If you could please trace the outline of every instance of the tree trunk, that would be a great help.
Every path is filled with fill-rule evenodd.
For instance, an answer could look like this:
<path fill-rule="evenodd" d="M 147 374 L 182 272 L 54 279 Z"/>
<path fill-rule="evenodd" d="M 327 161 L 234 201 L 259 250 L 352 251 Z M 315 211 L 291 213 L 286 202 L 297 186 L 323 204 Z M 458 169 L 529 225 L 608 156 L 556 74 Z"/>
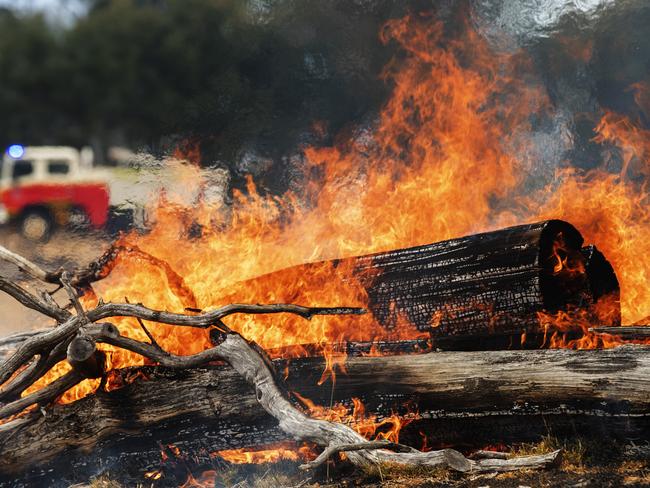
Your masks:
<path fill-rule="evenodd" d="M 607 430 L 608 435 L 648 439 L 650 407 L 650 347 L 625 347 L 598 351 L 544 350 L 532 351 L 442 352 L 405 356 L 347 358 L 347 375 L 339 374 L 333 393 L 334 401 L 348 401 L 355 396 L 362 399 L 369 413 L 383 415 L 417 409 L 421 419 L 406 427 L 401 440 L 421 446 L 420 430 L 430 436 L 430 446 L 439 442 L 480 447 L 490 443 L 530 440 L 553 429 L 578 429 L 586 434 L 594 429 Z M 160 464 L 161 445 L 173 444 L 198 460 L 209 460 L 208 454 L 218 450 L 264 444 L 286 438 L 256 400 L 254 390 L 229 367 L 173 371 L 157 366 L 122 372 L 125 377 L 147 376 L 116 391 L 90 396 L 72 404 L 48 407 L 45 418 L 39 411 L 0 427 L 0 482 L 7 486 L 43 484 L 54 486 L 54 480 L 86 480 L 103 469 L 117 470 L 141 482 L 143 473 Z M 315 385 L 325 365 L 321 358 L 291 360 L 287 388 L 322 405 L 328 405 L 332 394 L 331 384 Z M 276 368 L 282 372 L 285 363 L 276 362 Z"/>

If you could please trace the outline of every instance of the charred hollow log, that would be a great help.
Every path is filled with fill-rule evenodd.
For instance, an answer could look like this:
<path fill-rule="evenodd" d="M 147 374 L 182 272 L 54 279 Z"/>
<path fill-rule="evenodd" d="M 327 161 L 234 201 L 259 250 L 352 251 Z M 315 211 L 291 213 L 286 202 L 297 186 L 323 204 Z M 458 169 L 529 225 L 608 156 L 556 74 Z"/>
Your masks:
<path fill-rule="evenodd" d="M 560 310 L 583 309 L 593 315 L 593 323 L 610 326 L 620 326 L 619 285 L 612 266 L 594 246 L 582 248 L 583 238 L 571 224 L 557 219 L 523 225 L 422 246 L 328 262 L 340 272 L 340 279 L 349 283 L 359 281 L 369 297 L 368 307 L 379 323 L 390 329 L 404 319 L 422 331 L 429 331 L 437 346 L 446 349 L 495 349 L 518 346 L 520 335 L 527 332 L 529 347 L 540 347 L 542 335 L 537 314 L 543 311 L 552 313 Z M 242 283 L 248 301 L 252 290 L 265 290 L 264 282 L 272 283 L 291 270 L 283 270 Z M 319 275 L 314 270 L 325 263 L 320 262 L 297 266 L 303 279 Z M 606 313 L 594 303 L 605 300 L 610 304 Z M 268 297 L 257 296 L 259 302 L 269 301 Z M 228 297 L 226 301 L 238 301 L 236 297 Z"/>
<path fill-rule="evenodd" d="M 648 439 L 648 419 L 650 415 L 650 349 L 643 347 L 623 347 L 604 351 L 541 350 L 535 351 L 438 352 L 413 356 L 348 358 L 348 375 L 338 375 L 333 395 L 335 401 L 348 401 L 355 396 L 362 399 L 369 413 L 380 415 L 417 410 L 420 419 L 413 424 L 411 435 L 406 428 L 402 441 L 414 440 L 418 447 L 420 429 L 432 435 L 433 441 L 468 443 L 511 442 L 545 434 L 554 423 L 563 428 L 610 429 L 608 434 Z M 58 405 L 47 409 L 45 417 L 38 411 L 0 427 L 0 482 L 11 483 L 19 473 L 20 479 L 43 480 L 49 469 L 56 469 L 59 481 L 65 469 L 88 478 L 87 470 L 96 470 L 113 462 L 130 463 L 136 472 L 160 461 L 160 443 L 172 443 L 189 454 L 262 444 L 287 438 L 277 427 L 277 422 L 261 408 L 251 387 L 228 366 L 204 369 L 172 371 L 164 368 L 145 368 L 124 373 L 125 377 L 146 376 L 148 381 L 138 380 L 116 391 L 90 396 L 69 405 Z M 287 388 L 322 405 L 330 404 L 331 384 L 315 385 L 324 367 L 322 359 L 291 360 Z"/>

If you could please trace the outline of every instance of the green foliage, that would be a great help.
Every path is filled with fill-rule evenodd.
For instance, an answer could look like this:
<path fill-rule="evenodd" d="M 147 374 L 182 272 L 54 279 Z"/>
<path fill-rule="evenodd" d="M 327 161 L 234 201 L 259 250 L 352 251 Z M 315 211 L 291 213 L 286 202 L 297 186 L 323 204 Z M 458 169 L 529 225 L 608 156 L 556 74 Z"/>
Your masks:
<path fill-rule="evenodd" d="M 377 106 L 386 91 L 378 75 L 388 55 L 380 46 L 376 35 L 394 2 L 371 2 L 367 10 L 354 2 L 327 0 L 279 0 L 271 1 L 221 0 L 88 0 L 89 12 L 68 28 L 50 26 L 42 16 L 0 11 L 0 146 L 15 141 L 31 144 L 53 143 L 83 145 L 92 140 L 156 148 L 164 136 L 198 136 L 203 142 L 203 149 L 214 159 L 233 161 L 243 145 L 253 143 L 274 159 L 295 145 L 301 134 L 315 120 L 325 120 L 333 131 Z"/>

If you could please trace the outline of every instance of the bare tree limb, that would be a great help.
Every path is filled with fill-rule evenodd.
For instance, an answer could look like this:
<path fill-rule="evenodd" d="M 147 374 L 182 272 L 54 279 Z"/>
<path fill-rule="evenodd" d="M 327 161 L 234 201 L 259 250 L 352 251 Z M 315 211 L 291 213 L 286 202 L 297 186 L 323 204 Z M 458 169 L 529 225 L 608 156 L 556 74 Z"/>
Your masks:
<path fill-rule="evenodd" d="M 147 336 L 152 346 L 153 346 L 161 350 L 162 349 L 157 342 L 151 333 L 140 318 L 136 318 L 137 321 L 141 328 Z M 125 296 L 125 301 L 128 305 L 130 303 L 127 296 L 126 298 Z"/>
<path fill-rule="evenodd" d="M 0 364 L 0 384 L 4 384 L 18 369 L 29 361 L 36 355 L 43 353 L 66 339 L 71 338 L 84 323 L 81 317 L 75 316 L 69 319 L 64 323 L 54 328 L 45 331 L 31 337 L 26 340 L 18 347 L 16 351 L 12 354 Z"/>
<path fill-rule="evenodd" d="M 464 472 L 509 471 L 525 468 L 542 468 L 556 461 L 559 451 L 537 456 L 531 456 L 509 459 L 487 459 L 471 460 L 453 449 L 425 452 L 410 450 L 406 452 L 392 452 L 384 448 L 393 446 L 382 446 L 375 444 L 368 444 L 366 439 L 346 425 L 310 418 L 291 404 L 277 384 L 268 364 L 249 342 L 236 333 L 227 332 L 223 341 L 213 348 L 191 356 L 176 356 L 159 350 L 155 347 L 126 337 L 103 337 L 99 333 L 98 340 L 124 348 L 151 358 L 163 365 L 175 368 L 186 368 L 216 360 L 225 360 L 255 388 L 257 400 L 266 411 L 277 419 L 282 430 L 296 439 L 310 441 L 326 448 L 321 461 L 325 460 L 335 452 L 346 451 L 351 462 L 359 466 L 368 466 L 384 463 L 448 468 Z M 0 409 L 0 417 L 12 415 L 34 403 L 44 403 L 56 397 L 84 377 L 74 370 L 42 390 L 5 406 Z M 370 446 L 365 448 L 351 445 Z"/>
<path fill-rule="evenodd" d="M 34 404 L 47 404 L 88 376 L 103 375 L 103 363 L 96 355 L 95 342 L 102 342 L 135 352 L 166 366 L 174 368 L 187 368 L 218 360 L 226 361 L 254 388 L 257 400 L 268 413 L 278 420 L 280 429 L 297 440 L 311 441 L 326 449 L 317 459 L 321 464 L 335 452 L 347 451 L 350 462 L 357 466 L 370 466 L 385 463 L 414 466 L 445 467 L 463 472 L 510 471 L 526 468 L 542 468 L 558 460 L 559 451 L 537 456 L 528 456 L 509 459 L 493 458 L 473 460 L 452 449 L 423 452 L 397 445 L 371 442 L 346 425 L 311 418 L 294 406 L 277 383 L 273 367 L 258 346 L 228 329 L 220 319 L 235 313 L 260 314 L 291 313 L 309 320 L 313 315 L 356 314 L 366 313 L 362 308 L 314 308 L 288 304 L 259 305 L 231 304 L 212 311 L 190 316 L 171 312 L 151 310 L 140 304 L 103 304 L 90 311 L 84 310 L 67 274 L 62 271 L 58 278 L 68 293 L 78 315 L 73 316 L 41 298 L 36 297 L 6 280 L 0 278 L 0 288 L 27 306 L 57 319 L 61 324 L 55 328 L 29 338 L 0 367 L 0 383 L 4 383 L 19 369 L 38 355 L 39 359 L 5 387 L 4 393 L 18 391 L 38 375 L 64 344 L 73 370 L 38 391 L 0 407 L 0 418 L 11 416 Z M 217 329 L 217 340 L 214 348 L 189 356 L 177 356 L 162 350 L 148 333 L 152 343 L 148 344 L 121 336 L 115 329 L 103 324 L 91 331 L 78 332 L 83 326 L 114 316 L 128 316 L 173 325 Z M 49 274 L 23 258 L 2 247 L 0 257 L 17 265 L 20 269 L 42 281 L 49 282 L 55 274 Z M 103 277 L 108 262 L 114 262 L 116 256 L 110 254 L 103 266 L 97 263 L 93 270 Z M 391 452 L 389 446 L 404 452 Z"/>
<path fill-rule="evenodd" d="M 59 277 L 57 273 L 51 273 L 42 269 L 38 265 L 0 245 L 0 259 L 13 264 L 21 271 L 38 280 L 49 283 L 56 283 Z"/>
<path fill-rule="evenodd" d="M 292 313 L 308 319 L 315 315 L 350 314 L 360 314 L 366 312 L 361 308 L 312 308 L 289 304 L 255 305 L 234 304 L 225 306 L 210 312 L 192 316 L 152 310 L 141 305 L 131 304 L 106 304 L 89 311 L 83 316 L 73 316 L 61 325 L 30 337 L 20 345 L 15 352 L 0 364 L 0 384 L 4 383 L 21 367 L 37 355 L 54 347 L 62 341 L 69 341 L 87 321 L 94 322 L 106 318 L 118 316 L 129 316 L 174 325 L 182 325 L 203 328 L 208 328 L 220 323 L 219 328 L 225 327 L 219 319 L 232 314 L 242 313 L 259 314 Z M 95 340 L 131 350 L 168 366 L 177 368 L 195 367 L 220 358 L 210 349 L 191 356 L 173 356 L 158 347 L 120 336 L 114 329 L 112 333 L 101 333 L 95 330 Z M 10 391 L 16 390 L 11 383 L 4 388 Z"/>
<path fill-rule="evenodd" d="M 376 441 L 372 441 L 349 444 L 345 444 L 330 446 L 321 452 L 317 458 L 299 466 L 300 469 L 305 470 L 314 469 L 323 464 L 331 457 L 337 453 L 363 450 L 384 449 L 388 449 L 400 452 L 417 452 L 417 450 L 409 446 L 392 442 L 385 440 L 378 440 Z"/>
<path fill-rule="evenodd" d="M 190 316 L 186 315 L 162 311 L 151 310 L 139 304 L 114 304 L 108 303 L 86 312 L 87 321 L 94 322 L 115 316 L 129 316 L 151 321 L 173 325 L 179 325 L 203 328 L 209 328 L 226 316 L 239 313 L 254 314 L 292 313 L 308 319 L 315 315 L 363 314 L 366 310 L 359 308 L 345 308 L 323 307 L 313 308 L 290 304 L 252 305 L 240 304 L 231 304 L 203 314 Z M 84 317 L 72 316 L 65 322 L 58 326 L 31 337 L 21 344 L 15 352 L 0 365 L 0 384 L 6 382 L 12 374 L 33 357 L 48 347 L 52 347 L 65 338 L 75 334 L 85 324 Z"/>
<path fill-rule="evenodd" d="M 470 456 L 473 459 L 508 459 L 508 454 L 504 452 L 493 451 L 485 450 L 479 450 L 475 452 Z"/>
<path fill-rule="evenodd" d="M 0 276 L 0 290 L 8 294 L 25 306 L 29 308 L 37 311 L 60 322 L 67 320 L 70 316 L 69 312 L 62 309 L 53 301 L 47 301 L 34 295 L 18 285 Z"/>
<path fill-rule="evenodd" d="M 308 307 L 291 304 L 270 304 L 266 305 L 256 304 L 230 304 L 211 311 L 196 315 L 188 315 L 163 311 L 152 310 L 140 304 L 121 304 L 109 303 L 87 312 L 88 320 L 92 322 L 116 316 L 127 316 L 139 318 L 145 320 L 173 325 L 188 326 L 200 328 L 210 328 L 218 321 L 229 315 L 238 314 L 267 314 L 288 313 L 300 316 L 306 319 L 310 319 L 316 315 L 358 315 L 367 312 L 362 308 L 338 307 Z"/>
<path fill-rule="evenodd" d="M 78 316 L 83 318 L 87 320 L 85 311 L 79 300 L 78 295 L 75 289 L 71 286 L 67 272 L 63 272 L 61 276 L 60 281 L 76 311 Z"/>
<path fill-rule="evenodd" d="M 38 360 L 34 361 L 26 368 L 22 371 L 7 385 L 0 391 L 0 401 L 14 400 L 20 396 L 24 390 L 30 386 L 40 378 L 56 364 L 66 358 L 66 351 L 69 341 L 63 341 L 55 346 L 51 351 L 45 352 L 38 356 Z"/>
<path fill-rule="evenodd" d="M 86 378 L 99 378 L 104 376 L 105 358 L 104 352 L 97 350 L 95 339 L 86 334 L 79 334 L 69 342 L 66 352 L 66 359 L 72 368 Z"/>
<path fill-rule="evenodd" d="M 255 388 L 257 400 L 266 411 L 278 420 L 280 429 L 295 439 L 313 442 L 325 448 L 367 442 L 365 438 L 346 425 L 310 418 L 291 404 L 275 383 L 274 376 L 263 359 L 244 338 L 232 332 L 214 350 Z M 362 450 L 347 453 L 349 460 L 356 466 L 370 466 L 383 463 L 435 467 L 445 467 L 462 472 L 511 471 L 528 468 L 542 468 L 554 463 L 558 458 L 560 450 L 537 456 L 528 456 L 509 459 L 494 459 L 470 460 L 457 451 L 450 449 L 444 449 L 439 451 L 396 453 L 381 449 L 372 451 Z"/>
<path fill-rule="evenodd" d="M 74 370 L 59 378 L 43 388 L 31 394 L 0 407 L 0 418 L 5 418 L 18 413 L 30 406 L 34 404 L 44 405 L 50 403 L 66 391 L 85 379 L 81 374 Z"/>

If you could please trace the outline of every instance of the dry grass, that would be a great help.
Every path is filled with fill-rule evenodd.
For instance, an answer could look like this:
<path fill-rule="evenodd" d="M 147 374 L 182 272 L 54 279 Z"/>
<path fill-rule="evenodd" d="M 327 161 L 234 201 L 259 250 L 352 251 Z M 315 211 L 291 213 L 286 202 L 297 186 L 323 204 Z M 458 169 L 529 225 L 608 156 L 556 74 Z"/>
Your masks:
<path fill-rule="evenodd" d="M 562 441 L 555 437 L 548 435 L 543 438 L 540 442 L 536 443 L 522 444 L 514 448 L 511 453 L 511 457 L 544 454 L 558 449 L 562 449 L 561 460 L 561 469 L 569 471 L 578 472 L 584 469 L 584 465 L 588 458 L 588 443 L 580 438 L 569 441 Z"/>
<path fill-rule="evenodd" d="M 86 485 L 90 488 L 122 488 L 121 484 L 111 480 L 107 476 L 102 476 L 91 481 L 89 485 Z"/>

